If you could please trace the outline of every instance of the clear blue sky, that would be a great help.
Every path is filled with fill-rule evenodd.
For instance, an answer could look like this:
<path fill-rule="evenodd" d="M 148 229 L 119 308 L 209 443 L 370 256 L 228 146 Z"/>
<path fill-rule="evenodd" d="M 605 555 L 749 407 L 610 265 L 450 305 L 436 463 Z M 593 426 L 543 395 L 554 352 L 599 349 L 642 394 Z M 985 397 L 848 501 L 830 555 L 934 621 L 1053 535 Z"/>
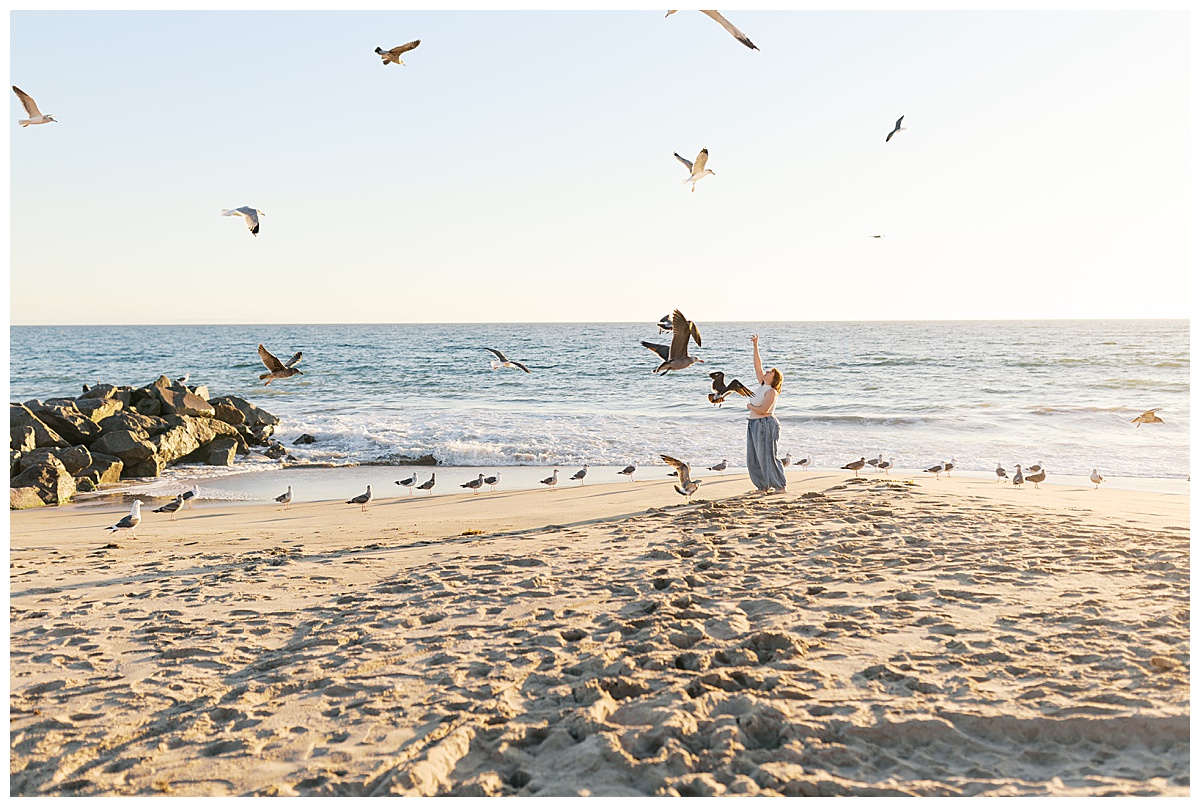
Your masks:
<path fill-rule="evenodd" d="M 762 50 L 748 51 L 702 14 L 646 12 L 13 12 L 10 18 L 11 79 L 61 122 L 19 129 L 20 103 L 10 94 L 11 320 L 14 324 L 215 322 L 653 321 L 675 306 L 696 320 L 927 319 L 1077 317 L 1188 317 L 1189 23 L 1186 12 L 725 12 Z M 674 151 L 692 159 L 705 146 L 714 172 L 690 193 Z M 420 38 L 423 44 L 400 66 L 383 67 L 373 51 Z M 218 211 L 243 205 L 265 210 L 259 237 Z M 900 114 L 909 129 L 883 142 Z"/>

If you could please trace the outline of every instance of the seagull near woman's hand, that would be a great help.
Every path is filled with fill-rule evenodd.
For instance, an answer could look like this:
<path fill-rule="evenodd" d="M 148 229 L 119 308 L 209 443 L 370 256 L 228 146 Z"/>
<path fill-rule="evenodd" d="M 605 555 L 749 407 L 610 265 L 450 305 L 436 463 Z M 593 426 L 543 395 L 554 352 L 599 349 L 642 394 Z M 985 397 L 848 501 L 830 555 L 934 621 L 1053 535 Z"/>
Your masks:
<path fill-rule="evenodd" d="M 528 373 L 532 373 L 524 364 L 507 359 L 505 355 L 498 350 L 491 348 L 485 348 L 497 356 L 499 361 L 493 360 L 491 364 L 492 369 L 498 369 L 502 367 L 515 367 Z"/>
<path fill-rule="evenodd" d="M 687 160 L 676 152 L 674 155 L 689 171 L 691 175 L 683 181 L 692 183 L 692 193 L 695 189 L 695 183 L 709 175 L 714 175 L 716 173 L 705 167 L 709 156 L 706 146 L 699 152 L 694 163 Z"/>
<path fill-rule="evenodd" d="M 688 368 L 695 363 L 703 363 L 704 360 L 688 355 L 687 350 L 689 339 L 694 339 L 698 347 L 701 346 L 701 337 L 694 323 L 687 320 L 680 310 L 676 309 L 672 315 L 672 343 L 668 346 L 642 341 L 642 345 L 660 356 L 662 362 L 652 373 L 676 371 Z"/>
<path fill-rule="evenodd" d="M 386 51 L 379 47 L 375 48 L 375 53 L 381 56 L 383 65 L 385 66 L 392 62 L 402 66 L 406 66 L 401 57 L 403 54 L 414 49 L 421 44 L 420 39 L 398 46 Z"/>
<path fill-rule="evenodd" d="M 261 344 L 258 347 L 258 354 L 269 372 L 259 375 L 260 380 L 266 379 L 264 386 L 269 385 L 272 379 L 286 378 L 303 373 L 294 367 L 301 359 L 303 353 L 299 351 L 284 364 Z"/>
<path fill-rule="evenodd" d="M 747 47 L 754 50 L 759 50 L 749 38 L 717 11 L 713 10 L 705 10 L 701 12 L 715 21 L 740 42 Z M 676 10 L 668 10 L 665 16 L 668 17 L 676 12 Z"/>
<path fill-rule="evenodd" d="M 889 142 L 893 135 L 900 131 L 904 131 L 907 130 L 907 127 L 902 127 L 901 123 L 904 116 L 902 115 L 896 122 L 894 129 L 888 134 L 884 142 Z"/>
<path fill-rule="evenodd" d="M 18 121 L 20 126 L 24 128 L 31 125 L 42 124 L 49 122 L 57 122 L 53 116 L 42 114 L 33 99 L 27 94 L 14 85 L 11 87 L 21 102 L 27 114 L 30 116 L 29 119 L 22 119 Z"/>
<path fill-rule="evenodd" d="M 221 216 L 234 216 L 239 215 L 243 216 L 252 234 L 256 237 L 260 229 L 259 216 L 266 214 L 261 211 L 248 206 L 244 206 L 233 210 L 225 209 L 221 211 Z"/>

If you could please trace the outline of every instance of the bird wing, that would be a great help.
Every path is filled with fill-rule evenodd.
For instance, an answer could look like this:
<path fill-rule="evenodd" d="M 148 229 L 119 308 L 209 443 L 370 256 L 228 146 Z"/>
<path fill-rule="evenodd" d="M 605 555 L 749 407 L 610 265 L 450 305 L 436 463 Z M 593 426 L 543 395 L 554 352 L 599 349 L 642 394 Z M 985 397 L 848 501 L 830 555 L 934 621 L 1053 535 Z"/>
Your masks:
<path fill-rule="evenodd" d="M 1144 417 L 1152 415 L 1158 411 L 1162 408 L 1160 407 L 1145 411 L 1141 417 Z"/>
<path fill-rule="evenodd" d="M 41 114 L 35 102 L 30 96 L 13 85 L 12 88 L 20 100 L 28 115 L 32 117 L 40 117 Z"/>
<path fill-rule="evenodd" d="M 672 337 L 670 348 L 670 358 L 687 357 L 687 347 L 690 336 L 690 324 L 680 310 L 676 309 L 672 315 L 673 322 Z"/>
<path fill-rule="evenodd" d="M 699 153 L 696 158 L 693 170 L 693 174 L 703 174 L 709 155 L 707 148 L 705 146 Z"/>
<path fill-rule="evenodd" d="M 261 344 L 258 347 L 258 353 L 266 368 L 272 372 L 276 372 L 284 370 L 285 366 Z"/>
<path fill-rule="evenodd" d="M 253 228 L 258 226 L 259 222 L 259 211 L 250 207 L 242 207 L 237 209 L 237 212 L 241 213 L 249 221 Z"/>
<path fill-rule="evenodd" d="M 897 131 L 901 128 L 902 122 L 904 116 L 902 115 L 896 122 L 895 127 Z"/>
<path fill-rule="evenodd" d="M 656 353 L 660 357 L 662 361 L 668 361 L 670 354 L 670 348 L 667 346 L 654 343 L 650 343 L 642 340 L 640 344 Z"/>
<path fill-rule="evenodd" d="M 745 397 L 753 397 L 753 392 L 746 387 L 743 383 L 735 379 L 728 384 L 728 389 L 736 393 Z"/>
<path fill-rule="evenodd" d="M 528 373 L 532 373 L 524 364 L 514 361 L 509 362 L 516 367 Z"/>
<path fill-rule="evenodd" d="M 690 466 L 686 463 L 679 460 L 668 455 L 660 455 L 665 462 L 675 468 L 679 475 L 680 487 L 687 489 L 690 483 Z"/>
<path fill-rule="evenodd" d="M 687 160 L 677 153 L 673 153 L 677 160 L 684 164 L 690 173 L 693 169 L 693 163 Z"/>
<path fill-rule="evenodd" d="M 397 57 L 405 53 L 414 49 L 421 44 L 421 40 L 416 40 L 391 49 L 387 52 L 390 54 Z"/>
<path fill-rule="evenodd" d="M 293 368 L 300 361 L 302 356 L 302 352 L 298 351 L 293 357 L 283 364 L 284 368 Z"/>
<path fill-rule="evenodd" d="M 133 515 L 129 514 L 124 517 L 114 525 L 117 528 L 131 528 L 134 524 Z"/>
<path fill-rule="evenodd" d="M 758 49 L 747 36 L 725 18 L 719 11 L 711 10 L 706 10 L 701 12 L 717 22 L 740 42 L 744 45 L 751 49 L 758 50 Z"/>
<path fill-rule="evenodd" d="M 491 348 L 485 348 L 489 351 L 496 355 L 501 362 L 507 362 L 508 360 L 503 353 L 498 350 Z"/>

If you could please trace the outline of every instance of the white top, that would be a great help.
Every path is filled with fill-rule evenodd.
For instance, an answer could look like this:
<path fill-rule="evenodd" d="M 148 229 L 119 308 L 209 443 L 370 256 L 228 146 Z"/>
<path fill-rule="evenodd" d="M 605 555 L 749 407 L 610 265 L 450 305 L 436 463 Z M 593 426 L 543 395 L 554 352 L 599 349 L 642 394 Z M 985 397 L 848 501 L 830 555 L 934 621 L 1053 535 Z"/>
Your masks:
<path fill-rule="evenodd" d="M 767 391 L 772 389 L 771 385 L 763 383 L 758 388 L 748 402 L 760 407 L 767 396 Z M 752 410 L 748 410 L 749 415 L 749 419 L 759 419 L 773 415 L 775 407 L 778 401 L 778 394 L 776 394 L 769 409 L 763 414 L 758 414 Z"/>

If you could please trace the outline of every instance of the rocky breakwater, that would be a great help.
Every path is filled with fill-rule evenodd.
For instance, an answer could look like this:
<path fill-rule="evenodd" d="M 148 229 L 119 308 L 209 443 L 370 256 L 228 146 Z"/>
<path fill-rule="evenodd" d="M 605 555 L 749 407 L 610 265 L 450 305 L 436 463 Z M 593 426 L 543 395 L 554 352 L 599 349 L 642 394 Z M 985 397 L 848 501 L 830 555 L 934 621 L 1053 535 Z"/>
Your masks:
<path fill-rule="evenodd" d="M 266 455 L 277 459 L 286 456 L 286 449 L 271 437 L 279 418 L 234 395 L 210 398 L 206 386 L 186 387 L 161 376 L 152 384 L 139 388 L 101 384 L 85 389 L 81 397 L 10 403 L 10 508 L 17 509 L 66 503 L 79 491 L 91 491 L 123 479 L 157 477 L 165 467 L 179 463 L 229 466 L 255 448 L 263 448 Z"/>

